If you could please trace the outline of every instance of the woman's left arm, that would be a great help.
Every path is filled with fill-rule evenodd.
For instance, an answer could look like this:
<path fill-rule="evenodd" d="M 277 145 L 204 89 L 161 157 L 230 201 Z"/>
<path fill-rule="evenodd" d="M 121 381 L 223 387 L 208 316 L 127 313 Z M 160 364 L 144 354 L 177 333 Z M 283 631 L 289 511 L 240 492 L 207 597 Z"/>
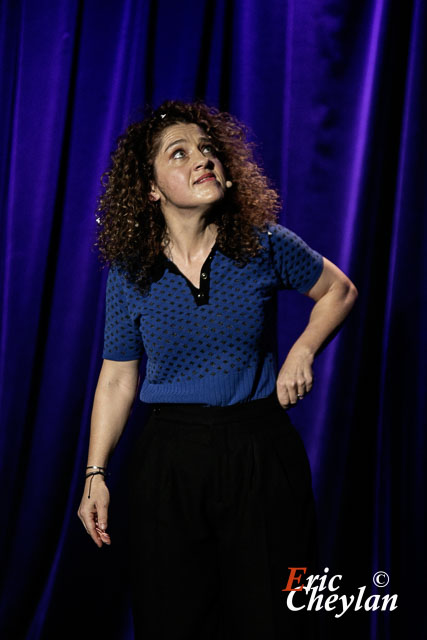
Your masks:
<path fill-rule="evenodd" d="M 352 308 L 358 296 L 357 289 L 353 282 L 333 263 L 323 256 L 323 271 L 317 282 L 309 291 L 304 294 L 314 300 L 315 304 L 312 309 L 307 327 L 291 348 L 279 372 L 276 383 L 277 394 L 280 404 L 285 408 L 298 403 L 298 395 L 303 396 L 310 391 L 313 385 L 312 363 L 317 352 L 324 343 L 342 323 Z"/>

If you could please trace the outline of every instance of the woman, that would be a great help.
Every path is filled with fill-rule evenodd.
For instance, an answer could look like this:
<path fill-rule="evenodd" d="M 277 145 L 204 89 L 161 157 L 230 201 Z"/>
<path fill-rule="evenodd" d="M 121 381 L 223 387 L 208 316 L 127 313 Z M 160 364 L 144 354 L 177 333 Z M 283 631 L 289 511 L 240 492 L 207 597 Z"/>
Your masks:
<path fill-rule="evenodd" d="M 99 249 L 109 264 L 103 361 L 93 405 L 86 483 L 78 514 L 97 546 L 112 542 L 106 530 L 109 493 L 104 480 L 108 460 L 122 433 L 138 388 L 138 367 L 144 349 L 147 355 L 147 368 L 139 398 L 153 409 L 129 463 L 129 491 L 131 508 L 130 557 L 135 638 L 309 638 L 313 615 L 288 610 L 285 591 L 290 567 L 303 567 L 306 577 L 315 570 L 315 517 L 310 470 L 304 446 L 286 411 L 309 393 L 313 384 L 312 364 L 316 353 L 347 316 L 358 294 L 354 285 L 341 270 L 276 221 L 279 199 L 253 158 L 245 127 L 230 115 L 200 103 L 166 102 L 142 121 L 130 126 L 119 141 L 99 208 Z M 295 289 L 315 300 L 308 323 L 277 373 L 275 313 L 276 290 Z"/>

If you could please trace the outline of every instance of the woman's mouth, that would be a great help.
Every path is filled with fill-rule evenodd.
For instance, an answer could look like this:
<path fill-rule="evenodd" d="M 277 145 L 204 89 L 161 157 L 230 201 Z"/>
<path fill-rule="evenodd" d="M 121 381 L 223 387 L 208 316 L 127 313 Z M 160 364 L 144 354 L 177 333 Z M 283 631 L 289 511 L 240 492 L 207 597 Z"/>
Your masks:
<path fill-rule="evenodd" d="M 197 180 L 194 184 L 200 184 L 207 181 L 216 181 L 216 177 L 212 174 L 208 174 L 204 176 L 203 176 Z"/>

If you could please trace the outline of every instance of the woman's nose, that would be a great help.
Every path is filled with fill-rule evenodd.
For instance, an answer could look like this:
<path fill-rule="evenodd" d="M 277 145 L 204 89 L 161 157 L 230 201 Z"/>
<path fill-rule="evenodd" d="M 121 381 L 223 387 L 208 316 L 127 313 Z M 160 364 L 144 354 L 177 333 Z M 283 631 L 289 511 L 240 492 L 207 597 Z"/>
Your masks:
<path fill-rule="evenodd" d="M 212 159 L 204 153 L 202 148 L 196 148 L 194 157 L 195 159 L 195 166 L 198 167 L 204 166 L 209 164 L 212 163 Z"/>
<path fill-rule="evenodd" d="M 214 166 L 214 164 L 212 161 L 212 159 L 206 156 L 201 152 L 199 152 L 199 156 L 197 158 L 195 162 L 195 167 L 196 169 L 202 167 L 207 167 L 209 168 Z"/>

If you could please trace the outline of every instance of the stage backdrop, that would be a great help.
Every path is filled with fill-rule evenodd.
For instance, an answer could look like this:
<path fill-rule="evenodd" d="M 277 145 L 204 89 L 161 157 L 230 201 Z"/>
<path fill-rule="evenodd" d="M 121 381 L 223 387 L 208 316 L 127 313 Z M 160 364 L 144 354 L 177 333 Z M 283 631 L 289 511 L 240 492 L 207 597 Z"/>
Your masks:
<path fill-rule="evenodd" d="M 289 415 L 303 437 L 311 461 L 319 521 L 321 565 L 343 576 L 340 594 L 357 595 L 364 585 L 368 594 L 398 594 L 398 608 L 391 613 L 358 611 L 335 618 L 333 611 L 323 615 L 325 638 L 400 639 L 409 623 L 424 638 L 421 574 L 425 561 L 425 449 L 427 305 L 426 126 L 426 4 L 420 0 L 205 0 L 195 1 L 4 0 L 1 18 L 1 282 L 2 318 L 1 353 L 2 558 L 1 637 L 7 639 L 107 638 L 132 640 L 131 622 L 123 548 L 130 511 L 139 508 L 123 501 L 123 477 L 129 452 L 147 417 L 144 406 L 138 400 L 111 462 L 109 529 L 113 545 L 97 549 L 76 515 L 83 489 L 93 395 L 101 364 L 106 270 L 101 269 L 94 249 L 96 196 L 118 134 L 138 115 L 138 107 L 170 98 L 199 99 L 233 113 L 251 127 L 265 171 L 284 198 L 280 221 L 346 272 L 360 290 L 357 303 L 341 331 L 314 360 L 315 388 Z M 279 293 L 280 364 L 306 324 L 313 302 L 294 291 Z M 372 577 L 376 571 L 386 571 L 391 582 L 384 588 L 373 586 Z"/>

